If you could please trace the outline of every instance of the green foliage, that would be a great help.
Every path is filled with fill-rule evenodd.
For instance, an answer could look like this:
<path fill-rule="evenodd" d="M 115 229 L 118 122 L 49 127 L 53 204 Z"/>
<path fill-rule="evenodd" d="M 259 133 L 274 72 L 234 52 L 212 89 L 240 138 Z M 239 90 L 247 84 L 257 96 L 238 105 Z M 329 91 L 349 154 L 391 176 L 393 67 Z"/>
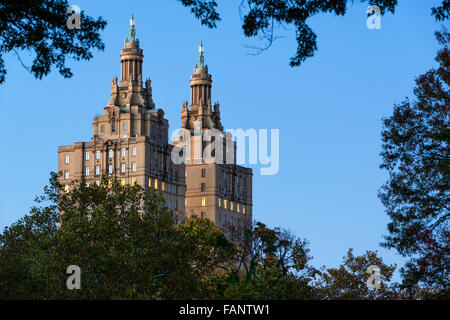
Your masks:
<path fill-rule="evenodd" d="M 353 3 L 353 0 L 307 0 L 300 1 L 282 0 L 247 0 L 240 3 L 239 12 L 243 15 L 242 20 L 242 26 L 243 32 L 246 37 L 261 37 L 267 41 L 267 47 L 259 50 L 260 51 L 268 49 L 276 38 L 276 28 L 292 26 L 295 30 L 297 45 L 297 49 L 296 54 L 289 60 L 292 67 L 301 65 L 308 58 L 314 56 L 317 49 L 317 37 L 306 21 L 319 13 L 329 13 L 342 16 L 346 13 L 349 3 Z M 212 0 L 177 0 L 184 6 L 189 7 L 194 14 L 202 23 L 210 28 L 215 28 L 218 21 L 220 21 L 220 16 L 216 10 L 217 6 L 217 2 Z M 369 5 L 377 5 L 380 9 L 382 15 L 388 12 L 394 13 L 398 0 L 360 0 L 360 2 L 365 2 Z M 443 0 L 441 7 L 432 8 L 432 15 L 439 21 L 447 20 L 449 16 L 450 4 L 450 0 Z"/>
<path fill-rule="evenodd" d="M 116 179 L 111 185 L 105 177 L 99 186 L 92 184 L 88 186 L 82 181 L 72 186 L 70 192 L 62 192 L 56 174 L 52 174 L 49 187 L 45 188 L 45 196 L 38 199 L 39 205 L 34 207 L 28 215 L 3 231 L 0 237 L 0 299 L 152 299 L 205 298 L 216 293 L 214 278 L 221 264 L 231 259 L 236 250 L 210 221 L 195 218 L 189 219 L 182 225 L 175 225 L 174 213 L 165 206 L 161 195 L 138 186 L 122 185 Z M 77 265 L 81 268 L 82 290 L 68 290 L 66 286 L 67 277 L 66 270 L 69 265 Z"/>
<path fill-rule="evenodd" d="M 66 21 L 70 15 L 66 13 L 69 3 L 65 0 L 22 0 L 18 1 L 0 0 L 0 84 L 4 82 L 7 71 L 2 55 L 9 52 L 15 53 L 23 64 L 19 55 L 20 51 L 29 51 L 35 54 L 32 66 L 25 68 L 38 79 L 49 74 L 54 66 L 64 78 L 69 78 L 73 75 L 70 68 L 66 66 L 66 59 L 83 60 L 89 60 L 93 57 L 91 49 L 104 50 L 104 45 L 100 38 L 99 31 L 105 29 L 106 23 L 101 17 L 95 19 L 81 12 L 81 29 L 68 29 Z"/>
<path fill-rule="evenodd" d="M 364 299 L 392 299 L 399 298 L 396 288 L 389 283 L 396 268 L 396 265 L 386 265 L 377 254 L 377 252 L 367 251 L 363 256 L 353 256 L 353 249 L 349 249 L 346 256 L 344 256 L 342 265 L 338 268 L 332 268 L 326 269 L 323 267 L 315 284 L 318 299 L 366 300 Z M 381 289 L 368 289 L 367 282 L 371 274 L 367 273 L 367 268 L 372 265 L 380 267 L 381 283 Z"/>
<path fill-rule="evenodd" d="M 265 224 L 258 222 L 237 242 L 239 253 L 235 258 L 230 270 L 226 288 L 223 295 L 224 298 L 233 299 L 307 299 L 312 298 L 312 288 L 308 285 L 316 270 L 307 264 L 310 260 L 308 244 L 305 240 L 298 239 L 291 233 L 285 230 L 268 228 Z"/>
<path fill-rule="evenodd" d="M 450 252 L 449 205 L 450 201 L 449 186 L 450 151 L 449 147 L 450 135 L 450 97 L 449 93 L 450 77 L 450 51 L 448 46 L 450 42 L 450 35 L 445 29 L 436 35 L 443 48 L 437 54 L 436 60 L 439 64 L 438 68 L 429 71 L 416 79 L 415 101 L 407 100 L 394 107 L 393 115 L 384 120 L 382 162 L 381 167 L 389 171 L 389 179 L 381 189 L 379 195 L 391 220 L 388 226 L 389 233 L 383 245 L 389 248 L 395 248 L 401 255 L 412 257 L 402 270 L 404 287 L 411 288 L 417 285 L 424 286 L 432 291 L 448 291 L 450 287 Z"/>

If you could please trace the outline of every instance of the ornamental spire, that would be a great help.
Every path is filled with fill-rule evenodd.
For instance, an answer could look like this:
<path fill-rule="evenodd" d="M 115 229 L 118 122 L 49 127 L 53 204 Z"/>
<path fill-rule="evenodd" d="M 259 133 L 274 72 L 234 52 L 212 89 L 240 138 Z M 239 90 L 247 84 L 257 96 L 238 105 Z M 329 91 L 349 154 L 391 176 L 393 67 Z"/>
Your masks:
<path fill-rule="evenodd" d="M 203 45 L 201 40 L 199 47 L 199 50 L 198 65 L 196 65 L 196 69 L 205 69 L 207 72 L 207 66 L 205 64 L 204 54 L 204 50 Z"/>
<path fill-rule="evenodd" d="M 134 17 L 132 13 L 130 20 L 130 24 L 129 39 L 128 37 L 127 42 L 138 42 L 136 39 L 135 22 Z"/>

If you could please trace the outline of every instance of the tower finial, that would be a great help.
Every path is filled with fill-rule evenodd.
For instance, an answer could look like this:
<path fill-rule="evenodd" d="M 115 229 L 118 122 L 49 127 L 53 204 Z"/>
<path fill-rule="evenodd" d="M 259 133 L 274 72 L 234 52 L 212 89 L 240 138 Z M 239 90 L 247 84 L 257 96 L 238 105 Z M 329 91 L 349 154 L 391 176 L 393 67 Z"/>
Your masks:
<path fill-rule="evenodd" d="M 199 49 L 198 66 L 199 69 L 203 69 L 205 68 L 204 51 L 202 41 L 200 43 Z"/>
<path fill-rule="evenodd" d="M 130 25 L 129 38 L 129 42 L 134 42 L 136 41 L 135 36 L 136 36 L 135 27 L 135 22 L 133 14 L 132 13 L 130 20 Z"/>

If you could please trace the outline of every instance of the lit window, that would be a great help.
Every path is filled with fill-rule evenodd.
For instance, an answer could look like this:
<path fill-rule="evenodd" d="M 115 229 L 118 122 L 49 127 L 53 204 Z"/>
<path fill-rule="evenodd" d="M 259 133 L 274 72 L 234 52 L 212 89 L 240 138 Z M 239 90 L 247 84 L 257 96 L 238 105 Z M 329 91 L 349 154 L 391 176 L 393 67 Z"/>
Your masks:
<path fill-rule="evenodd" d="M 152 186 L 151 179 L 150 177 L 149 179 L 148 186 L 151 187 Z"/>
<path fill-rule="evenodd" d="M 218 206 L 221 207 L 221 198 L 218 198 Z"/>
<path fill-rule="evenodd" d="M 69 191 L 69 185 L 65 185 L 64 189 L 66 193 L 67 192 Z"/>
<path fill-rule="evenodd" d="M 132 172 L 136 172 L 136 163 L 132 163 Z"/>
<path fill-rule="evenodd" d="M 124 122 L 123 125 L 123 130 L 127 130 L 128 126 L 127 127 L 127 122 Z"/>
<path fill-rule="evenodd" d="M 100 166 L 96 166 L 95 169 L 95 174 L 98 175 L 100 174 Z"/>
<path fill-rule="evenodd" d="M 162 191 L 165 191 L 165 182 L 162 182 L 161 185 Z"/>
<path fill-rule="evenodd" d="M 242 213 L 245 214 L 246 213 L 246 209 L 244 205 L 242 207 Z"/>
<path fill-rule="evenodd" d="M 132 178 L 131 183 L 132 186 L 135 186 L 136 184 L 136 178 Z"/>
<path fill-rule="evenodd" d="M 227 201 L 228 200 L 224 199 L 224 208 L 227 209 Z"/>
<path fill-rule="evenodd" d="M 234 203 L 232 202 L 230 202 L 230 210 L 233 211 L 233 207 Z"/>
<path fill-rule="evenodd" d="M 85 159 L 86 161 L 90 160 L 90 152 L 86 152 L 85 155 Z"/>
<path fill-rule="evenodd" d="M 235 205 L 237 206 L 237 211 L 239 214 L 240 210 L 240 205 L 239 204 Z"/>
<path fill-rule="evenodd" d="M 100 156 L 101 154 L 99 150 L 97 150 L 96 153 L 96 159 L 100 159 Z"/>
<path fill-rule="evenodd" d="M 110 165 L 108 167 L 108 173 L 111 174 L 113 173 L 113 167 L 114 166 Z"/>
<path fill-rule="evenodd" d="M 206 199 L 207 198 L 203 197 L 201 199 L 201 206 L 204 206 L 202 207 L 206 206 Z"/>
<path fill-rule="evenodd" d="M 154 188 L 157 189 L 158 189 L 158 179 L 155 179 L 154 182 Z"/>
<path fill-rule="evenodd" d="M 108 181 L 108 187 L 111 188 L 112 188 L 112 181 L 110 178 Z"/>
<path fill-rule="evenodd" d="M 69 155 L 66 155 L 65 158 L 65 164 L 69 164 Z"/>
<path fill-rule="evenodd" d="M 69 172 L 67 171 L 65 171 L 65 178 L 66 180 L 69 179 Z"/>
<path fill-rule="evenodd" d="M 88 167 L 86 167 L 85 170 L 85 175 L 88 176 L 89 176 L 90 172 L 90 168 Z"/>
<path fill-rule="evenodd" d="M 121 181 L 121 186 L 124 186 L 125 184 L 125 179 L 122 178 Z"/>
<path fill-rule="evenodd" d="M 126 150 L 127 149 L 123 148 L 121 150 L 121 156 L 124 157 L 126 156 Z"/>
<path fill-rule="evenodd" d="M 126 172 L 126 164 L 121 164 L 121 172 L 124 173 Z"/>
<path fill-rule="evenodd" d="M 113 149 L 109 150 L 109 158 L 113 158 L 113 150 L 111 150 Z"/>
<path fill-rule="evenodd" d="M 132 156 L 136 156 L 136 147 L 133 147 L 132 150 Z"/>

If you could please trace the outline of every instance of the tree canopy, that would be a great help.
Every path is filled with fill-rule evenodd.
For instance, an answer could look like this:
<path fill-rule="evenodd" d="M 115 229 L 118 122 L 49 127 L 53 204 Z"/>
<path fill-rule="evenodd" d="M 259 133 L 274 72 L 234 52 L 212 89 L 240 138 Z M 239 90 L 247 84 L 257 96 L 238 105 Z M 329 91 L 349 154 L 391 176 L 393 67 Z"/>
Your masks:
<path fill-rule="evenodd" d="M 383 160 L 381 167 L 388 171 L 389 179 L 381 189 L 379 195 L 391 220 L 388 226 L 388 234 L 383 245 L 389 248 L 395 248 L 400 254 L 412 258 L 402 270 L 404 286 L 409 287 L 420 284 L 439 290 L 450 290 L 450 234 L 449 223 L 450 219 L 449 208 L 450 200 L 449 185 L 450 151 L 449 147 L 450 135 L 450 97 L 449 93 L 450 77 L 450 53 L 449 48 L 450 34 L 445 30 L 436 33 L 437 39 L 442 46 L 436 57 L 439 66 L 416 78 L 415 100 L 407 99 L 394 107 L 393 115 L 383 120 L 384 127 L 382 133 L 383 147 L 381 155 Z"/>
<path fill-rule="evenodd" d="M 0 0 L 0 84 L 5 82 L 7 71 L 3 55 L 10 52 L 15 53 L 23 66 L 38 79 L 49 74 L 53 68 L 57 68 L 60 74 L 65 78 L 69 78 L 73 75 L 71 70 L 66 64 L 66 59 L 83 60 L 90 60 L 93 56 L 92 49 L 104 50 L 104 46 L 99 32 L 105 28 L 106 22 L 102 17 L 95 18 L 88 16 L 84 11 L 80 11 L 80 28 L 68 29 L 67 22 L 72 13 L 67 11 L 70 4 L 65 0 L 24 0 L 18 1 Z M 30 52 L 34 56 L 32 66 L 26 66 L 21 59 L 20 55 L 22 51 Z"/>
<path fill-rule="evenodd" d="M 337 15 L 344 16 L 353 0 L 298 0 L 294 1 L 288 0 L 242 0 L 238 10 L 241 15 L 243 32 L 246 37 L 259 37 L 266 40 L 267 44 L 265 48 L 260 48 L 260 50 L 268 49 L 276 38 L 277 28 L 290 26 L 295 29 L 297 48 L 295 55 L 289 60 L 292 67 L 301 65 L 306 59 L 314 56 L 317 49 L 317 36 L 308 24 L 308 19 L 320 13 L 329 13 Z M 195 17 L 199 19 L 202 24 L 210 28 L 216 28 L 218 23 L 221 19 L 217 9 L 219 1 L 213 0 L 177 0 L 184 6 L 190 8 Z M 394 13 L 398 2 L 397 0 L 360 0 L 360 2 L 378 6 L 382 15 L 388 12 Z M 441 5 L 437 7 L 431 8 L 431 14 L 439 21 L 443 21 L 448 19 L 450 15 L 450 0 L 443 0 Z"/>

